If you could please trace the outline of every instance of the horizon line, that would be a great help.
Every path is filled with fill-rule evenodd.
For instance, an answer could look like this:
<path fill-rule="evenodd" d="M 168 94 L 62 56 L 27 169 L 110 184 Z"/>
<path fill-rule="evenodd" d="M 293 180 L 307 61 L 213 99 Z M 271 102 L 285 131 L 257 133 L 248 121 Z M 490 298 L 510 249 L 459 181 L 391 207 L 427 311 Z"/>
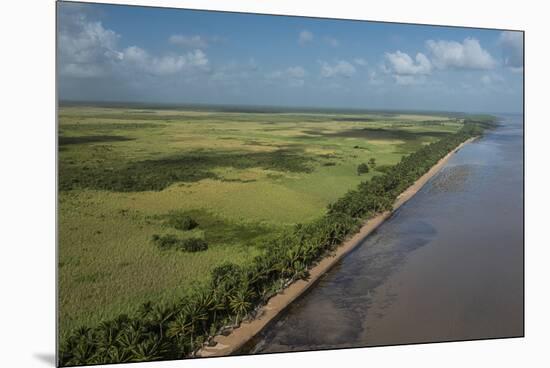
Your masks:
<path fill-rule="evenodd" d="M 524 111 L 470 111 L 450 110 L 436 109 L 414 108 L 395 108 L 373 107 L 328 106 L 298 105 L 241 104 L 231 103 L 213 103 L 191 102 L 169 102 L 137 101 L 112 100 L 110 101 L 104 100 L 58 99 L 58 106 L 74 104 L 75 105 L 84 105 L 88 104 L 92 107 L 95 105 L 99 106 L 104 105 L 111 105 L 111 107 L 122 107 L 132 105 L 150 105 L 150 108 L 160 106 L 168 108 L 187 107 L 220 108 L 243 108 L 251 110 L 258 109 L 264 109 L 281 110 L 285 109 L 298 111 L 309 112 L 313 110 L 338 111 L 375 112 L 412 112 L 454 114 L 516 114 L 523 115 Z M 268 111 L 258 111 L 261 112 L 270 112 Z"/>

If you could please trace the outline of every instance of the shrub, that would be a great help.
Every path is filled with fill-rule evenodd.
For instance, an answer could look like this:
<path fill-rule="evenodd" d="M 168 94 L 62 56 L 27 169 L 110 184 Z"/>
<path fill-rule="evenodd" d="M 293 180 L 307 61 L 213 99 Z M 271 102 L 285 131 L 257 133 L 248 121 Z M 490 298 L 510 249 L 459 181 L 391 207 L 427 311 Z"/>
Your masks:
<path fill-rule="evenodd" d="M 218 287 L 223 286 L 227 289 L 232 289 L 236 287 L 240 284 L 242 273 L 242 268 L 234 263 L 225 263 L 219 266 L 218 266 L 211 271 L 211 282 L 213 287 Z"/>
<path fill-rule="evenodd" d="M 168 249 L 177 246 L 178 242 L 179 242 L 178 238 L 174 235 L 170 234 L 166 235 L 162 235 L 154 234 L 152 237 L 153 242 L 160 248 L 163 249 Z"/>
<path fill-rule="evenodd" d="M 358 165 L 357 170 L 357 174 L 359 175 L 370 172 L 369 171 L 369 168 L 367 164 L 366 163 L 362 163 Z"/>
<path fill-rule="evenodd" d="M 187 238 L 181 239 L 172 234 L 162 235 L 154 234 L 152 237 L 153 242 L 162 250 L 171 249 L 173 248 L 188 252 L 195 252 L 204 251 L 208 249 L 208 244 L 204 239 L 198 238 Z"/>
<path fill-rule="evenodd" d="M 204 251 L 208 249 L 208 245 L 206 241 L 204 239 L 198 238 L 189 238 L 185 239 L 181 239 L 179 245 L 179 249 L 189 252 L 195 252 Z"/>
<path fill-rule="evenodd" d="M 198 222 L 188 215 L 179 213 L 181 214 L 174 214 L 170 217 L 169 224 L 174 228 L 179 230 L 186 231 L 191 230 L 195 228 L 199 225 Z"/>

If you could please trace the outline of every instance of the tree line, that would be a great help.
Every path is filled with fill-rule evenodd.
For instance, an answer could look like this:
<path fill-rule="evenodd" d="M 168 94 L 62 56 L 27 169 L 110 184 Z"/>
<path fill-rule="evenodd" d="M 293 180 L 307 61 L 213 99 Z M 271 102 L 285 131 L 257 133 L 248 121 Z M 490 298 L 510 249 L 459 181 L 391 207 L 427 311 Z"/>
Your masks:
<path fill-rule="evenodd" d="M 309 269 L 359 229 L 361 223 L 377 214 L 391 209 L 398 195 L 411 185 L 443 157 L 467 139 L 482 134 L 485 129 L 495 125 L 490 121 L 466 120 L 460 131 L 432 143 L 409 155 L 403 157 L 399 163 L 388 169 L 384 175 L 375 176 L 369 181 L 365 181 L 329 206 L 325 215 L 310 223 L 296 225 L 291 231 L 269 241 L 264 252 L 245 265 L 225 263 L 215 268 L 211 273 L 209 281 L 191 291 L 187 296 L 172 304 L 144 303 L 133 316 L 122 315 L 93 327 L 82 327 L 75 330 L 61 342 L 59 360 L 61 366 L 114 363 L 175 359 L 193 356 L 200 347 L 211 342 L 212 337 L 238 326 L 243 320 L 254 318 L 255 314 L 268 300 L 295 280 L 307 277 Z"/>

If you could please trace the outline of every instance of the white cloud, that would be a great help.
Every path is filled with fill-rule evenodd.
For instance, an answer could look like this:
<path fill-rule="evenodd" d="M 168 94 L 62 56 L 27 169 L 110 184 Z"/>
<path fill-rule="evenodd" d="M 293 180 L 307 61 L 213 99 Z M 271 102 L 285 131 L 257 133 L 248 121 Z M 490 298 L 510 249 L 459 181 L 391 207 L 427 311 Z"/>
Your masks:
<path fill-rule="evenodd" d="M 331 46 L 332 47 L 338 47 L 340 45 L 340 41 L 337 39 L 333 37 L 328 36 L 324 38 L 325 42 Z"/>
<path fill-rule="evenodd" d="M 336 63 L 332 65 L 326 62 L 320 60 L 321 68 L 321 75 L 326 78 L 337 77 L 344 77 L 348 78 L 352 76 L 356 72 L 356 68 L 349 62 L 344 60 L 341 60 L 336 62 Z"/>
<path fill-rule="evenodd" d="M 385 56 L 390 65 L 385 70 L 397 75 L 407 75 L 426 74 L 430 74 L 432 67 L 430 60 L 422 53 L 417 53 L 415 60 L 414 60 L 407 54 L 398 50 L 393 53 L 386 53 Z"/>
<path fill-rule="evenodd" d="M 523 67 L 523 36 L 522 32 L 512 31 L 505 31 L 500 34 L 499 40 L 499 44 L 503 51 L 504 65 L 510 67 L 514 71 L 522 71 Z"/>
<path fill-rule="evenodd" d="M 378 74 L 375 70 L 371 70 L 368 74 L 368 83 L 371 85 L 380 85 L 384 83 L 382 79 L 380 78 L 379 78 Z"/>
<path fill-rule="evenodd" d="M 314 37 L 313 33 L 307 30 L 302 30 L 299 34 L 298 40 L 299 44 L 303 45 L 307 43 L 312 41 Z"/>
<path fill-rule="evenodd" d="M 120 36 L 112 30 L 105 29 L 101 22 L 93 21 L 88 21 L 84 14 L 67 14 L 59 24 L 58 44 L 59 48 L 60 73 L 64 75 L 75 77 L 95 77 L 105 74 L 110 64 L 121 59 L 122 55 L 117 49 L 117 42 Z"/>
<path fill-rule="evenodd" d="M 196 69 L 205 69 L 208 65 L 209 61 L 203 51 L 199 50 L 195 50 L 182 55 L 169 55 L 160 57 L 152 56 L 146 51 L 136 46 L 132 46 L 125 49 L 123 53 L 123 58 L 124 62 L 134 66 L 148 73 L 160 76 L 174 74 L 185 70 Z"/>
<path fill-rule="evenodd" d="M 495 61 L 488 51 L 482 48 L 478 40 L 473 38 L 467 38 L 461 43 L 455 41 L 437 40 L 439 41 L 430 40 L 426 41 L 426 46 L 430 52 L 431 56 L 432 62 L 436 67 L 442 69 L 446 68 L 469 69 L 491 69 L 496 65 Z"/>
<path fill-rule="evenodd" d="M 59 56 L 60 74 L 68 77 L 79 78 L 86 78 L 129 75 L 134 70 L 160 76 L 168 75 L 184 71 L 201 69 L 206 71 L 209 62 L 204 52 L 197 49 L 181 55 L 165 55 L 159 56 L 151 55 L 145 50 L 137 46 L 130 46 L 123 50 L 119 49 L 117 44 L 120 37 L 117 33 L 104 27 L 101 22 L 89 20 L 85 13 L 73 13 L 69 12 L 60 17 L 59 28 Z"/>
<path fill-rule="evenodd" d="M 178 34 L 170 36 L 169 41 L 171 43 L 183 47 L 196 49 L 207 48 L 208 46 L 208 42 L 206 38 L 199 35 L 183 35 Z"/>
<path fill-rule="evenodd" d="M 194 67 L 205 67 L 208 65 L 209 61 L 206 56 L 206 55 L 203 51 L 199 50 L 195 50 L 192 52 L 188 53 L 184 56 L 187 61 L 187 64 Z"/>
<path fill-rule="evenodd" d="M 293 87 L 299 87 L 305 84 L 304 78 L 307 74 L 304 68 L 300 66 L 294 66 L 281 70 L 277 70 L 267 74 L 267 79 L 274 81 L 282 81 Z"/>
<path fill-rule="evenodd" d="M 363 67 L 367 65 L 368 64 L 367 60 L 366 60 L 362 58 L 355 58 L 353 61 L 356 65 L 363 66 Z"/>

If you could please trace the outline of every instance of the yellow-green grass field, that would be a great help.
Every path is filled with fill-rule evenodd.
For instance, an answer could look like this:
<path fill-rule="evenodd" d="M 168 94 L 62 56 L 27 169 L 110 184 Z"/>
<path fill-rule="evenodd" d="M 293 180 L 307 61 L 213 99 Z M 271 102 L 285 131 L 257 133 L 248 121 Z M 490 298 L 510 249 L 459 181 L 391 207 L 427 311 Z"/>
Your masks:
<path fill-rule="evenodd" d="M 297 112 L 226 112 L 202 110 L 87 107 L 83 106 L 61 106 L 59 115 L 59 318 L 61 335 L 80 325 L 93 325 L 122 313 L 132 314 L 145 301 L 170 303 L 207 278 L 213 268 L 227 261 L 243 264 L 262 252 L 265 240 L 293 225 L 310 221 L 322 215 L 328 204 L 373 175 L 382 175 L 385 166 L 396 164 L 402 156 L 459 129 L 463 122 L 451 117 L 418 114 Z M 161 250 L 151 241 L 154 234 L 204 238 L 208 244 L 207 251 L 191 253 L 175 250 Z M 169 224 L 173 215 L 183 213 L 198 221 L 198 227 L 188 231 L 177 230 Z M 373 158 L 377 161 L 367 174 L 357 175 L 357 166 Z"/>

